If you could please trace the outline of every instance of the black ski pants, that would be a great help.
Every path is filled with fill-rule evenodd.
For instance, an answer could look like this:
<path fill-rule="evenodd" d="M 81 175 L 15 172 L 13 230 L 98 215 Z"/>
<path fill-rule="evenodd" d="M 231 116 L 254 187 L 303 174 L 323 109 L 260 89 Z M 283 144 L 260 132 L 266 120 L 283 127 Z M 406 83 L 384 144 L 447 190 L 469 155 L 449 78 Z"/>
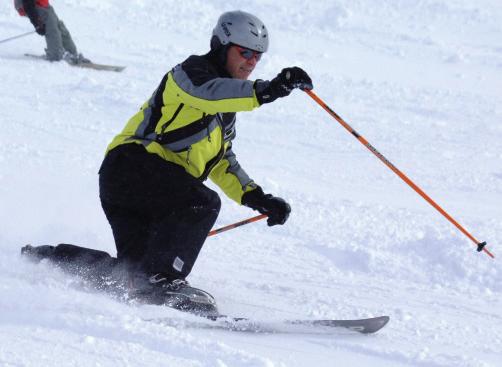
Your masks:
<path fill-rule="evenodd" d="M 142 145 L 132 143 L 116 147 L 107 154 L 100 169 L 99 183 L 101 204 L 113 231 L 119 262 L 127 264 L 130 269 L 148 274 L 163 273 L 173 279 L 184 278 L 190 273 L 205 240 L 219 213 L 221 202 L 217 193 L 206 187 L 203 183 L 187 173 L 182 167 L 166 161 L 154 154 L 148 153 Z"/>

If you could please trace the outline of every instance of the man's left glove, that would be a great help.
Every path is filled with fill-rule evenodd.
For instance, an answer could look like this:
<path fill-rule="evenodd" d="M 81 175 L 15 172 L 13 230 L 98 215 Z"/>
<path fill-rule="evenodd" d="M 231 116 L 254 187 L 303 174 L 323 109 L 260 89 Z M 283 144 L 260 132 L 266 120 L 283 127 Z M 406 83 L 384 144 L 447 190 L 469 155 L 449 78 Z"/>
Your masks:
<path fill-rule="evenodd" d="M 291 211 L 291 207 L 284 199 L 268 194 L 264 194 L 263 190 L 259 186 L 257 188 L 251 191 L 244 193 L 241 200 L 242 204 L 268 216 L 267 222 L 268 226 L 273 226 L 279 224 L 284 224 L 288 218 Z"/>
<path fill-rule="evenodd" d="M 31 21 L 34 26 L 37 33 L 42 36 L 45 36 L 46 32 L 46 27 L 41 17 L 38 17 L 35 22 Z"/>

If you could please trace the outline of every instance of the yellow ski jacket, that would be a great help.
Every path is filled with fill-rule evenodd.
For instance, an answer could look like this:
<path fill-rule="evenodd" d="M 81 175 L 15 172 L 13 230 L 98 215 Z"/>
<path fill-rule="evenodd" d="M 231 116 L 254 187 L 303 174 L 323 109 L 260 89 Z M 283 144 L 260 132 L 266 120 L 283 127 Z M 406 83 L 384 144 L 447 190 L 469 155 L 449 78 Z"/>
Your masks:
<path fill-rule="evenodd" d="M 218 67 L 211 54 L 201 56 L 191 56 L 166 74 L 152 96 L 128 122 L 122 132 L 114 138 L 107 148 L 107 153 L 119 145 L 131 143 L 142 144 L 149 153 L 156 154 L 167 161 L 180 165 L 192 176 L 203 181 L 209 178 L 221 188 L 227 196 L 240 204 L 243 194 L 258 187 L 240 166 L 232 149 L 232 141 L 235 136 L 236 111 L 250 111 L 260 106 L 254 88 L 254 81 L 233 79 L 223 69 Z"/>

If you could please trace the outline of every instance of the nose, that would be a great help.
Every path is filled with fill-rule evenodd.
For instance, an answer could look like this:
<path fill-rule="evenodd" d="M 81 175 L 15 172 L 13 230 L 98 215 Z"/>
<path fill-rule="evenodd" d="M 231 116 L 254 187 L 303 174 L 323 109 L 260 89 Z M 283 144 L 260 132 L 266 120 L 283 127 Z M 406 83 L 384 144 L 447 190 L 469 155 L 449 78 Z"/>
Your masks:
<path fill-rule="evenodd" d="M 256 65 L 258 61 L 256 57 L 256 55 L 254 55 L 251 59 L 247 60 L 246 61 L 247 64 L 251 66 L 255 66 Z"/>

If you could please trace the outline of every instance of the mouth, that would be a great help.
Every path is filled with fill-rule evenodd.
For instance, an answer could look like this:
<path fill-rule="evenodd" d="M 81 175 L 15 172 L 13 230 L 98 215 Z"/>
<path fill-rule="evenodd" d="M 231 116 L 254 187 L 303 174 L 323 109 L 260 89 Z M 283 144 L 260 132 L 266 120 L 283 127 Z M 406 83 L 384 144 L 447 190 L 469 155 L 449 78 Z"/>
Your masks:
<path fill-rule="evenodd" d="M 247 68 L 241 67 L 240 70 L 246 73 L 250 73 L 255 69 L 253 68 Z"/>

